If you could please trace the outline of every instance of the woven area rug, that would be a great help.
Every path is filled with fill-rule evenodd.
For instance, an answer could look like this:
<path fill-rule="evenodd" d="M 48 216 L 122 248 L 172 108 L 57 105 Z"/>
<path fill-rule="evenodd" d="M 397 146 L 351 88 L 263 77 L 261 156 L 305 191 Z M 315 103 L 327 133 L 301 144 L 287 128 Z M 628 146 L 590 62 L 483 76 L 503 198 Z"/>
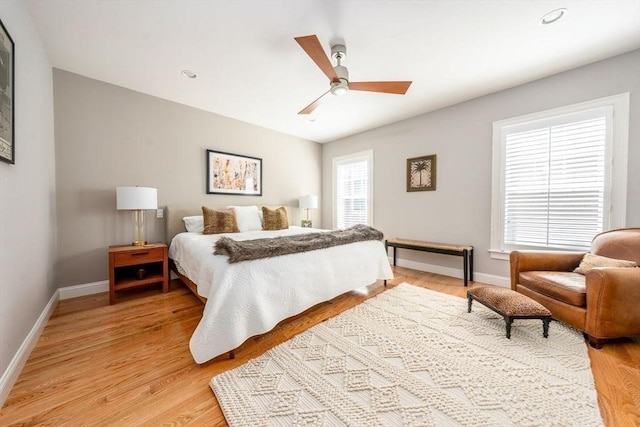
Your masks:
<path fill-rule="evenodd" d="M 230 426 L 492 426 L 602 426 L 586 345 L 579 333 L 557 322 L 551 322 L 548 339 L 542 338 L 542 322 L 538 320 L 514 320 L 511 340 L 505 338 L 504 319 L 475 301 L 469 314 L 466 300 L 403 283 L 296 336 L 243 365 L 214 377 L 210 384 Z"/>

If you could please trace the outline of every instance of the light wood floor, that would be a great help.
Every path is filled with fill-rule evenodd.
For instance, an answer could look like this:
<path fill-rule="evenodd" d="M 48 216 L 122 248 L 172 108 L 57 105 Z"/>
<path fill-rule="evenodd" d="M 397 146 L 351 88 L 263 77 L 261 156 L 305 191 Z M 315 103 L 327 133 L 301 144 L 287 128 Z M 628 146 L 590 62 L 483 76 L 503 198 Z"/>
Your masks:
<path fill-rule="evenodd" d="M 249 340 L 238 349 L 236 360 L 230 360 L 222 356 L 201 366 L 194 363 L 188 348 L 189 339 L 201 316 L 203 304 L 175 280 L 168 295 L 155 290 L 133 291 L 123 295 L 118 304 L 110 307 L 108 293 L 61 301 L 52 316 L 0 413 L 0 425 L 115 425 L 119 426 L 150 425 L 227 425 L 208 383 L 212 376 L 240 364 L 301 331 L 334 315 L 384 290 L 381 282 L 371 285 L 367 294 L 352 292 L 317 306 L 300 315 L 283 322 L 267 334 Z M 600 350 L 588 349 L 602 411 L 607 427 L 640 426 L 640 341 L 621 340 Z M 404 281 L 445 293 L 463 297 L 466 292 L 461 280 L 395 267 L 396 278 L 390 286 Z"/>

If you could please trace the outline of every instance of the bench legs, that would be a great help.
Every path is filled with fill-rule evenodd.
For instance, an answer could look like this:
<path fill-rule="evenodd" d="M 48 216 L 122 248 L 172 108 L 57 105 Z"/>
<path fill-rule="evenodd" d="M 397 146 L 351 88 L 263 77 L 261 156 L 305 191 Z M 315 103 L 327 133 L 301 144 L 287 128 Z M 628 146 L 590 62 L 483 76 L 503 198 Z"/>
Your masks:
<path fill-rule="evenodd" d="M 469 281 L 473 281 L 473 249 L 463 249 L 462 252 L 458 251 L 454 251 L 431 249 L 419 247 L 414 247 L 390 245 L 385 240 L 385 251 L 388 251 L 389 246 L 391 246 L 393 250 L 393 266 L 396 266 L 397 262 L 397 256 L 396 251 L 398 247 L 405 249 L 415 250 L 425 252 L 437 253 L 449 255 L 462 256 L 463 258 L 463 274 L 464 286 L 467 287 Z"/>
<path fill-rule="evenodd" d="M 473 249 L 469 250 L 463 250 L 463 267 L 464 287 L 468 286 L 468 281 L 473 281 Z"/>
<path fill-rule="evenodd" d="M 467 250 L 463 250 L 463 269 L 464 287 L 468 286 L 469 263 L 469 254 Z"/>
<path fill-rule="evenodd" d="M 472 249 L 468 252 L 469 262 L 469 280 L 472 281 L 473 281 L 473 249 Z"/>

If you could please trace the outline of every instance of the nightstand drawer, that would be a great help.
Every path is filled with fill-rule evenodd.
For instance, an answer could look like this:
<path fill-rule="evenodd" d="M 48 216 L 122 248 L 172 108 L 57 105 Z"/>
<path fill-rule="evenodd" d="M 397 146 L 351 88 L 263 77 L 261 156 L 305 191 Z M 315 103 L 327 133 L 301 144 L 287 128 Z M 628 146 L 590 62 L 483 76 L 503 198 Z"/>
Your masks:
<path fill-rule="evenodd" d="M 141 250 L 123 252 L 114 254 L 114 261 L 116 266 L 130 265 L 134 265 L 151 262 L 162 261 L 164 260 L 164 250 L 161 248 L 151 248 L 147 249 L 139 249 Z"/>

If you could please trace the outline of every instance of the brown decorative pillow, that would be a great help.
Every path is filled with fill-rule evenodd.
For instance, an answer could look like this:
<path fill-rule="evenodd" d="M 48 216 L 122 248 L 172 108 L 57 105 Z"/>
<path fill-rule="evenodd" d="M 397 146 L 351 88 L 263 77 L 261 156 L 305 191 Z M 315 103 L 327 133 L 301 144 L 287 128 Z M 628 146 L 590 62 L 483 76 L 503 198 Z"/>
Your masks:
<path fill-rule="evenodd" d="M 583 258 L 580 264 L 573 272 L 585 275 L 590 269 L 597 267 L 636 267 L 638 266 L 636 262 L 632 261 L 615 259 L 602 256 L 596 255 L 590 253 L 586 253 Z"/>
<path fill-rule="evenodd" d="M 280 207 L 276 209 L 272 209 L 262 206 L 263 218 L 263 230 L 276 230 L 285 229 L 289 228 L 289 222 L 287 212 L 285 207 Z"/>
<path fill-rule="evenodd" d="M 231 233 L 239 232 L 235 215 L 235 211 L 233 209 L 219 210 L 203 206 L 202 207 L 204 223 L 203 234 L 208 234 Z"/>

